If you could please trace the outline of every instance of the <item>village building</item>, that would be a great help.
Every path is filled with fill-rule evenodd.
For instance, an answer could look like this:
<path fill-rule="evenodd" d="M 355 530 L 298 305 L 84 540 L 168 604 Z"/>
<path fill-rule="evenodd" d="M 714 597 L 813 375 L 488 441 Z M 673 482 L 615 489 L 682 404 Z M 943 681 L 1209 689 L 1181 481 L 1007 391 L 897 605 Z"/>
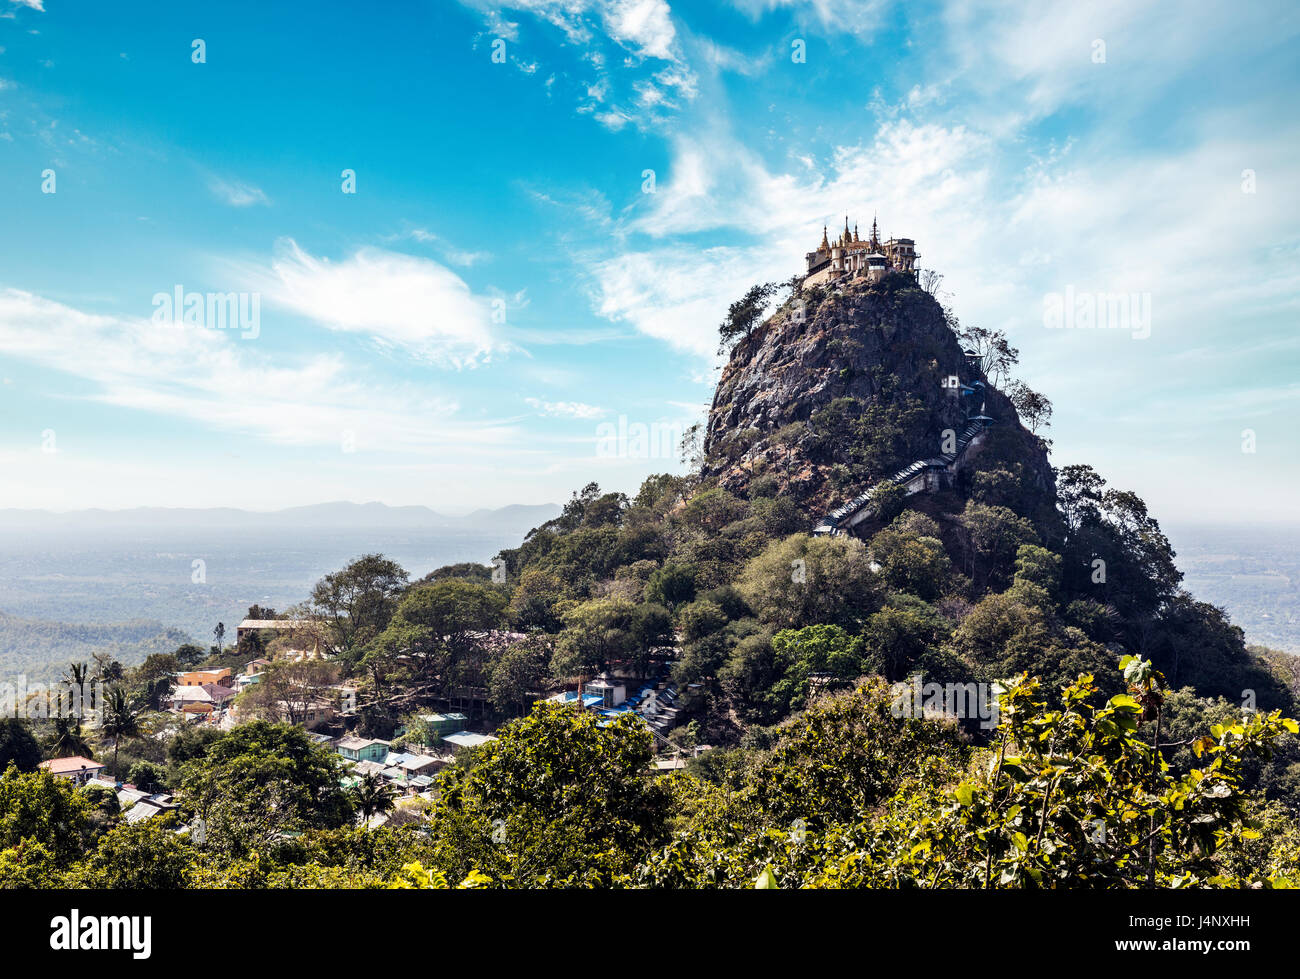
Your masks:
<path fill-rule="evenodd" d="M 201 686 L 215 684 L 229 687 L 234 685 L 233 671 L 229 668 L 215 669 L 195 670 L 176 674 L 175 685 L 180 687 L 191 686 Z"/>
<path fill-rule="evenodd" d="M 463 730 L 469 719 L 464 713 L 456 712 L 448 712 L 446 713 L 434 713 L 419 715 L 421 720 L 426 724 L 430 732 L 440 737 Z"/>
<path fill-rule="evenodd" d="M 100 774 L 105 766 L 91 759 L 80 756 L 72 756 L 40 762 L 39 767 L 56 776 L 68 779 L 78 786 L 83 785 Z"/>
<path fill-rule="evenodd" d="M 394 753 L 390 752 L 385 758 L 383 762 L 387 769 L 396 768 L 409 778 L 431 773 L 443 765 L 442 759 L 431 755 L 404 753 Z"/>
<path fill-rule="evenodd" d="M 172 710 L 185 712 L 187 708 L 201 708 L 197 711 L 190 709 L 190 713 L 208 713 L 226 708 L 239 692 L 231 687 L 213 683 L 199 685 L 178 685 L 174 687 L 167 698 Z"/>
<path fill-rule="evenodd" d="M 368 739 L 352 736 L 340 738 L 336 745 L 336 752 L 347 760 L 355 762 L 369 762 L 376 763 L 383 762 L 390 752 L 391 746 L 389 741 L 377 739 Z"/>
<path fill-rule="evenodd" d="M 445 735 L 442 740 L 459 748 L 475 748 L 497 739 L 493 736 L 466 731 L 460 731 L 451 734 Z"/>

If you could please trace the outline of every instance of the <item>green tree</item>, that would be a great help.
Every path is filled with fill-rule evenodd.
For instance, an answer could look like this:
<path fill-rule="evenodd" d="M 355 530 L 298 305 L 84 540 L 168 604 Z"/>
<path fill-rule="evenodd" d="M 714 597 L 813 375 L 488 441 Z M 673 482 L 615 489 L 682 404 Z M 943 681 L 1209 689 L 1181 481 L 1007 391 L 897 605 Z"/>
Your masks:
<path fill-rule="evenodd" d="M 860 638 L 851 635 L 837 625 L 813 625 L 794 630 L 782 630 L 774 635 L 771 642 L 775 660 L 784 670 L 784 674 L 769 690 L 770 697 L 784 703 L 783 715 L 806 706 L 813 693 L 834 690 L 864 673 L 863 643 Z"/>
<path fill-rule="evenodd" d="M 755 886 L 825 887 L 1114 888 L 1224 886 L 1294 886 L 1300 882 L 1294 843 L 1261 857 L 1248 854 L 1259 835 L 1244 777 L 1250 763 L 1300 726 L 1274 711 L 1214 726 L 1191 744 L 1197 767 L 1179 774 L 1165 764 L 1159 721 L 1164 694 L 1162 680 L 1149 662 L 1126 656 L 1120 666 L 1128 691 L 1105 699 L 1089 675 L 1081 676 L 1049 700 L 1038 681 L 1022 674 L 1001 684 L 999 721 L 991 750 L 976 764 L 964 764 L 959 743 L 939 754 L 926 749 L 889 775 L 891 744 L 904 726 L 931 724 L 874 709 L 881 732 L 864 743 L 831 729 L 808 741 L 795 759 L 776 756 L 754 775 L 756 809 L 738 827 L 722 832 L 736 808 L 680 834 L 638 868 L 637 881 L 654 886 Z M 864 749 L 888 754 L 863 767 Z M 801 820 L 798 833 L 788 831 L 790 816 Z"/>
<path fill-rule="evenodd" d="M 748 562 L 737 581 L 737 588 L 761 620 L 778 628 L 795 628 L 815 623 L 836 624 L 855 630 L 878 604 L 880 589 L 865 546 L 852 537 L 812 537 L 803 533 L 770 543 L 761 554 Z"/>
<path fill-rule="evenodd" d="M 720 341 L 724 346 L 743 336 L 748 337 L 763 318 L 768 307 L 780 288 L 780 283 L 770 282 L 754 285 L 738 300 L 730 304 L 727 315 L 719 328 Z"/>
<path fill-rule="evenodd" d="M 970 540 L 970 571 L 977 584 L 1005 584 L 1010 577 L 1011 564 L 1021 544 L 1038 544 L 1038 537 L 1031 523 L 1005 507 L 985 505 L 968 500 L 961 519 Z"/>
<path fill-rule="evenodd" d="M 646 600 L 662 605 L 671 610 L 695 599 L 697 570 L 693 566 L 673 562 L 668 562 L 651 574 L 647 582 L 645 594 Z"/>
<path fill-rule="evenodd" d="M 140 703 L 118 683 L 108 689 L 103 708 L 100 714 L 100 729 L 102 733 L 113 740 L 113 767 L 114 777 L 118 777 L 118 757 L 121 741 L 125 738 L 138 737 L 141 732 L 140 719 L 142 711 Z"/>
<path fill-rule="evenodd" d="M 457 579 L 451 579 L 412 589 L 402 600 L 387 628 L 372 645 L 404 658 L 417 680 L 444 689 L 451 684 L 486 680 L 480 675 L 485 655 L 485 634 L 501 625 L 506 600 L 501 591 L 493 586 Z"/>
<path fill-rule="evenodd" d="M 387 626 L 397 607 L 399 598 L 407 586 L 408 574 L 400 565 L 380 554 L 368 554 L 352 562 L 339 571 L 328 574 L 313 587 L 310 606 L 328 625 L 334 651 L 346 655 L 353 654 L 381 633 Z"/>
<path fill-rule="evenodd" d="M 940 537 L 939 527 L 933 519 L 920 513 L 909 512 L 900 516 L 889 526 L 874 535 L 869 544 L 870 558 L 877 564 L 879 577 L 888 587 L 915 595 L 927 601 L 934 601 L 945 592 L 951 573 L 951 563 Z"/>
<path fill-rule="evenodd" d="M 395 801 L 393 792 L 385 779 L 376 773 L 370 772 L 361 776 L 351 789 L 352 800 L 361 824 L 365 825 L 373 816 L 390 812 L 395 808 Z"/>
<path fill-rule="evenodd" d="M 629 656 L 629 664 L 637 676 L 645 677 L 649 674 L 653 655 L 674 646 L 674 637 L 672 619 L 668 609 L 651 601 L 634 606 L 630 614 L 628 626 L 631 636 L 631 650 Z"/>
<path fill-rule="evenodd" d="M 165 654 L 154 653 L 148 656 L 135 670 L 133 674 L 134 685 L 138 688 L 147 707 L 153 710 L 159 709 L 163 699 L 170 691 L 175 674 L 181 670 L 181 664 L 175 653 Z"/>
<path fill-rule="evenodd" d="M 1053 410 L 1052 404 L 1046 397 L 1034 391 L 1021 381 L 1015 381 L 1008 387 L 1007 394 L 1021 419 L 1029 428 L 1032 433 L 1037 434 L 1040 428 L 1045 428 L 1049 425 Z"/>
<path fill-rule="evenodd" d="M 41 752 L 40 747 L 25 721 L 19 718 L 0 718 L 0 772 L 13 765 L 21 772 L 35 772 L 41 760 Z"/>
<path fill-rule="evenodd" d="M 1033 585 L 1041 589 L 1051 598 L 1058 596 L 1061 582 L 1061 556 L 1037 545 L 1026 544 L 1020 546 L 1016 553 L 1014 582 Z"/>
<path fill-rule="evenodd" d="M 93 889 L 122 889 L 175 890 L 190 887 L 195 868 L 196 856 L 191 846 L 157 819 L 119 826 L 101 836 L 96 847 L 70 877 L 69 886 Z"/>
<path fill-rule="evenodd" d="M 503 652 L 494 665 L 489 683 L 489 696 L 498 709 L 515 714 L 523 713 L 536 698 L 534 693 L 542 690 L 549 676 L 548 665 L 551 653 L 550 643 L 538 636 L 533 636 L 519 642 L 513 643 Z"/>
<path fill-rule="evenodd" d="M 143 791 L 153 793 L 161 791 L 165 784 L 166 778 L 165 770 L 160 766 L 145 759 L 132 765 L 128 771 L 127 780 Z"/>
<path fill-rule="evenodd" d="M 630 602 L 618 599 L 594 599 L 572 608 L 564 616 L 565 627 L 558 640 L 551 665 L 554 676 L 581 679 L 592 676 L 606 669 L 612 662 L 623 659 L 633 652 L 636 639 L 631 627 L 634 607 Z"/>
<path fill-rule="evenodd" d="M 0 851 L 28 843 L 43 846 L 60 866 L 65 865 L 80 856 L 89 828 L 90 801 L 71 782 L 43 770 L 25 774 L 10 766 L 0 777 Z"/>
<path fill-rule="evenodd" d="M 283 833 L 314 827 L 330 828 L 346 824 L 352 817 L 352 804 L 340 786 L 340 757 L 311 741 L 301 728 L 255 720 L 239 726 L 206 744 L 201 754 L 181 763 L 179 783 L 187 816 L 203 818 L 206 827 L 205 850 L 228 857 L 240 857 L 262 851 Z"/>
<path fill-rule="evenodd" d="M 61 716 L 53 718 L 53 729 L 49 737 L 48 746 L 50 754 L 55 758 L 79 756 L 93 757 L 90 746 L 82 734 L 80 717 L 66 717 Z"/>
<path fill-rule="evenodd" d="M 472 766 L 445 770 L 439 777 L 439 793 L 432 827 L 439 869 L 457 881 L 478 870 L 494 881 L 514 886 L 608 885 L 630 872 L 638 860 L 667 839 L 670 796 L 662 783 L 645 775 L 652 757 L 651 736 L 642 723 L 626 716 L 606 725 L 593 713 L 551 703 L 541 703 L 529 715 L 499 728 L 497 739 L 478 749 Z"/>
<path fill-rule="evenodd" d="M 339 670 L 335 663 L 323 660 L 304 659 L 296 661 L 274 661 L 263 668 L 261 679 L 247 688 L 237 697 L 241 712 L 247 710 L 250 715 L 274 722 L 306 724 L 323 703 L 334 699 L 333 685 L 337 683 Z"/>
<path fill-rule="evenodd" d="M 209 655 L 203 648 L 191 643 L 185 643 L 175 649 L 173 653 L 181 669 L 193 669 Z"/>
<path fill-rule="evenodd" d="M 567 589 L 564 580 L 555 573 L 536 568 L 530 568 L 523 571 L 511 597 L 509 608 L 509 617 L 516 628 L 526 631 L 536 629 L 550 633 L 558 632 L 563 627 L 558 605 L 566 598 Z"/>

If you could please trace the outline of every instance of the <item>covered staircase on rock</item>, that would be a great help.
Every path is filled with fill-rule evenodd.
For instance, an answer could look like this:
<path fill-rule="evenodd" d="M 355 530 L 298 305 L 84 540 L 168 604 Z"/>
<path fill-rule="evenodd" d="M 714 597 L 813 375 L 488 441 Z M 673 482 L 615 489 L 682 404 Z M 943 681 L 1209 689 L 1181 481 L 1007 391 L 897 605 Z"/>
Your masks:
<path fill-rule="evenodd" d="M 886 482 L 903 487 L 909 496 L 922 492 L 933 493 L 952 486 L 968 450 L 979 445 L 994 420 L 986 414 L 982 400 L 977 414 L 973 407 L 975 397 L 983 394 L 984 384 L 980 380 L 970 384 L 960 384 L 960 397 L 967 405 L 967 425 L 957 437 L 953 451 L 929 458 L 915 461 L 887 478 Z M 834 536 L 847 531 L 875 515 L 877 509 L 873 501 L 877 486 L 872 486 L 822 517 L 812 532 L 817 536 Z"/>

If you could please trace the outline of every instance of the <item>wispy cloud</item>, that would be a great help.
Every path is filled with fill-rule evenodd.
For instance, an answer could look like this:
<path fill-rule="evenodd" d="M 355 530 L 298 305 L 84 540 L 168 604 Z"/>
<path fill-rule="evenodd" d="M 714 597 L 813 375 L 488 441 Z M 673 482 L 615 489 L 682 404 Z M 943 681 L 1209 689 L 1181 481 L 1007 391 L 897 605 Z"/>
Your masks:
<path fill-rule="evenodd" d="M 697 95 L 697 79 L 684 57 L 681 40 L 667 0 L 509 0 L 504 5 L 483 0 L 460 0 L 463 4 L 478 11 L 495 37 L 514 43 L 519 37 L 518 22 L 504 19 L 505 10 L 529 16 L 560 31 L 568 44 L 583 48 L 583 61 L 592 70 L 585 81 L 579 81 L 575 94 L 577 112 L 589 115 L 608 130 L 616 132 L 629 125 L 643 127 L 666 118 Z M 514 65 L 530 75 L 540 67 L 540 62 L 513 60 Z"/>
<path fill-rule="evenodd" d="M 580 402 L 565 401 L 551 402 L 528 396 L 525 401 L 528 405 L 547 417 L 562 417 L 578 419 L 594 419 L 602 417 L 607 413 L 606 409 Z"/>
<path fill-rule="evenodd" d="M 312 255 L 291 238 L 278 241 L 269 270 L 244 264 L 243 277 L 272 304 L 295 312 L 331 330 L 368 335 L 378 342 L 440 365 L 457 368 L 473 367 L 489 359 L 492 354 L 509 348 L 497 335 L 492 319 L 503 319 L 507 301 L 475 295 L 457 274 L 434 260 L 376 248 L 362 248 L 340 262 Z"/>
<path fill-rule="evenodd" d="M 443 257 L 452 264 L 467 268 L 491 258 L 491 253 L 486 251 L 475 251 L 458 248 L 438 235 L 423 228 L 416 228 L 406 233 L 403 237 L 425 244 L 433 245 Z"/>
<path fill-rule="evenodd" d="M 257 205 L 265 205 L 270 203 L 266 194 L 259 188 L 243 182 L 214 176 L 209 179 L 208 186 L 210 191 L 219 199 L 232 207 L 247 207 Z"/>
<path fill-rule="evenodd" d="M 0 344 L 7 356 L 87 381 L 89 392 L 75 397 L 193 422 L 205 428 L 234 432 L 288 445 L 339 447 L 349 436 L 359 450 L 435 453 L 453 448 L 462 453 L 492 452 L 519 436 L 511 424 L 457 421 L 458 403 L 414 385 L 376 379 L 341 355 L 325 353 L 277 358 L 229 333 L 157 323 L 148 318 L 91 314 L 28 292 L 11 289 L 0 292 Z"/>

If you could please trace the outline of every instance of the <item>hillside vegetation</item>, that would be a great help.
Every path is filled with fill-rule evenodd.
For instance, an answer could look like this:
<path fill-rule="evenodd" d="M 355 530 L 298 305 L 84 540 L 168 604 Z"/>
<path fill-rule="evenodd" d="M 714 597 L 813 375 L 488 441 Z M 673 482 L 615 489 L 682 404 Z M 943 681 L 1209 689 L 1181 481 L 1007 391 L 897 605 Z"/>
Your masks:
<path fill-rule="evenodd" d="M 427 799 L 380 831 L 356 827 L 386 804 L 377 785 L 340 789 L 340 760 L 274 715 L 226 733 L 195 731 L 127 747 L 181 793 L 183 818 L 204 820 L 203 841 L 183 842 L 154 825 L 95 829 L 90 811 L 65 817 L 80 833 L 74 846 L 33 817 L 33 844 L 23 843 L 21 814 L 0 837 L 0 881 L 116 886 L 128 865 L 161 886 L 1124 887 L 1300 885 L 1300 753 L 1290 658 L 1248 647 L 1222 611 L 1185 593 L 1170 544 L 1142 500 L 1083 465 L 1053 472 L 1041 428 L 1051 406 L 1010 378 L 1016 354 L 999 335 L 963 329 L 909 278 L 892 275 L 875 287 L 851 283 L 838 293 L 793 293 L 765 320 L 734 306 L 723 334 L 738 341 L 717 392 L 699 465 L 687 475 L 652 475 L 632 497 L 585 485 L 555 517 L 500 554 L 503 582 L 482 566 L 450 565 L 416 582 L 383 555 L 368 555 L 322 580 L 293 616 L 330 657 L 324 664 L 270 666 L 258 703 L 269 710 L 295 690 L 349 676 L 361 687 L 358 733 L 388 736 L 430 706 L 465 705 L 499 737 L 445 768 Z M 984 385 L 989 437 L 941 491 L 910 496 L 884 478 L 913 459 L 931 456 L 960 416 L 938 381 L 956 372 Z M 632 714 L 612 718 L 537 698 L 608 672 L 670 680 L 678 694 L 675 724 L 661 739 Z M 872 514 L 849 533 L 810 534 L 829 505 L 880 484 Z M 22 813 L 36 800 L 77 809 L 48 778 L 11 771 L 0 785 Z M 291 640 L 252 635 L 208 662 L 232 666 Z M 691 758 L 685 770 L 659 775 L 650 766 L 666 753 Z M 150 690 L 146 667 L 122 674 L 123 687 Z"/>
<path fill-rule="evenodd" d="M 126 665 L 139 664 L 151 653 L 169 653 L 188 639 L 180 630 L 165 628 L 160 622 L 140 619 L 117 623 L 97 624 L 77 624 L 16 617 L 0 612 L 0 677 L 12 679 L 22 675 L 34 682 L 47 682 L 61 677 L 69 660 L 86 660 L 98 653 L 112 658 Z"/>

